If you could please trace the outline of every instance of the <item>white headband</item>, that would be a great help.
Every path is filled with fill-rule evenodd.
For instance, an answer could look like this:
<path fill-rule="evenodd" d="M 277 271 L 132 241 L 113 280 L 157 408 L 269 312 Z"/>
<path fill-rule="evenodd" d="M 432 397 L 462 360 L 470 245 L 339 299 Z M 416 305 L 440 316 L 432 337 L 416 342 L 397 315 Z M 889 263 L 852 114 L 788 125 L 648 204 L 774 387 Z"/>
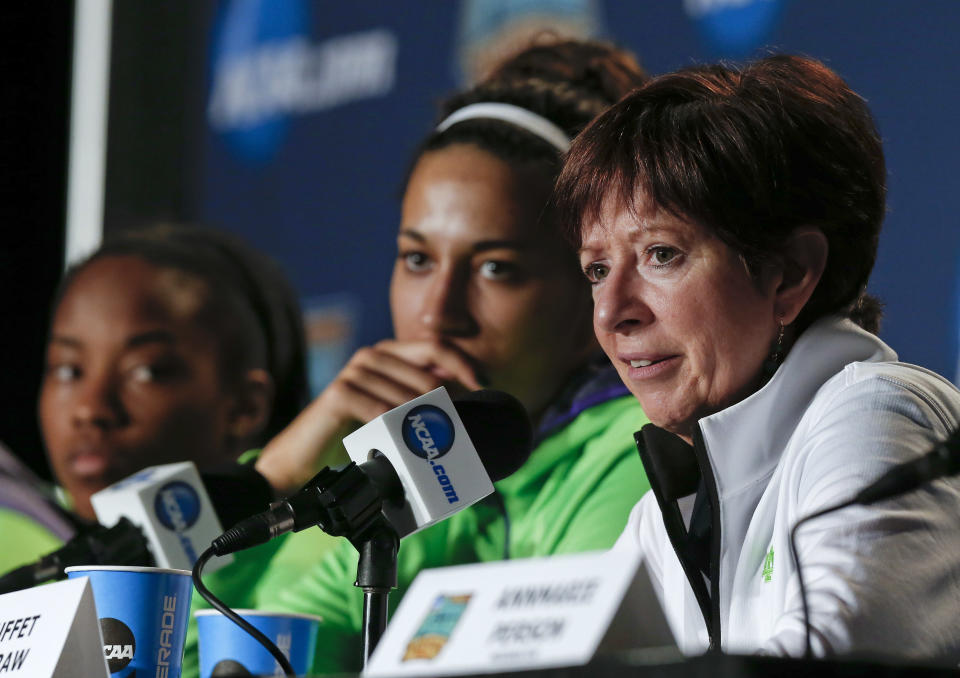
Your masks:
<path fill-rule="evenodd" d="M 570 139 L 562 129 L 549 120 L 538 114 L 518 106 L 504 103 L 487 102 L 468 105 L 453 112 L 436 127 L 436 132 L 443 132 L 456 123 L 472 119 L 494 119 L 510 123 L 527 131 L 546 141 L 563 153 L 570 149 Z"/>

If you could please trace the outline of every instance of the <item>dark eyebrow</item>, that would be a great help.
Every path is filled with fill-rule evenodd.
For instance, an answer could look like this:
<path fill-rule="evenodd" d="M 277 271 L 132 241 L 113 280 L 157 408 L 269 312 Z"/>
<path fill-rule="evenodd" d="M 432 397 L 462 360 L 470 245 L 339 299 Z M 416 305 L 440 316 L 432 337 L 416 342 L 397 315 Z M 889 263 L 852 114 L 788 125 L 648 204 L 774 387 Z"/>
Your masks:
<path fill-rule="evenodd" d="M 502 239 L 500 240 L 492 240 L 478 241 L 472 245 L 472 250 L 479 252 L 495 249 L 502 249 L 525 250 L 530 249 L 533 245 L 532 241 L 517 239 Z M 427 240 L 425 236 L 417 231 L 412 229 L 405 228 L 400 230 L 399 235 L 413 239 L 421 243 L 426 243 Z"/>
<path fill-rule="evenodd" d="M 399 232 L 399 236 L 402 236 L 410 238 L 419 242 L 426 242 L 426 238 L 422 234 L 415 230 L 407 228 L 402 228 Z"/>
<path fill-rule="evenodd" d="M 136 334 L 129 338 L 126 343 L 129 348 L 138 347 L 146 344 L 157 343 L 163 343 L 172 345 L 176 343 L 176 337 L 172 332 L 162 329 L 158 329 Z"/>
<path fill-rule="evenodd" d="M 81 348 L 81 342 L 75 338 L 59 335 L 51 335 L 49 342 L 51 344 L 61 345 L 73 348 Z"/>
<path fill-rule="evenodd" d="M 502 249 L 525 250 L 532 248 L 532 242 L 518 239 L 516 240 L 498 240 L 482 241 L 474 244 L 473 250 L 478 251 L 483 251 L 493 249 Z"/>
<path fill-rule="evenodd" d="M 162 329 L 157 329 L 144 332 L 134 335 L 127 339 L 126 344 L 127 348 L 134 348 L 153 343 L 159 343 L 171 345 L 176 344 L 176 337 L 172 332 Z M 83 341 L 69 336 L 59 335 L 52 335 L 49 342 L 52 345 L 59 345 L 71 348 L 79 349 L 83 347 Z"/>

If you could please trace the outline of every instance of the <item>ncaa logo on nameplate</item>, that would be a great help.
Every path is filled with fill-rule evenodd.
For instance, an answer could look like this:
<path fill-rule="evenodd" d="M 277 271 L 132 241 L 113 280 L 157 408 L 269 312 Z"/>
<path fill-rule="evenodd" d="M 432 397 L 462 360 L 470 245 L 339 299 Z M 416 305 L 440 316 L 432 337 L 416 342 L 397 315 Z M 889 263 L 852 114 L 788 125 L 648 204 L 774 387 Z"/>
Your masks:
<path fill-rule="evenodd" d="M 157 517 L 166 528 L 178 533 L 183 532 L 196 523 L 200 513 L 200 499 L 197 492 L 188 484 L 182 481 L 173 481 L 161 487 L 156 496 L 154 506 Z"/>
<path fill-rule="evenodd" d="M 433 405 L 425 404 L 411 409 L 404 417 L 402 428 L 402 434 L 405 444 L 414 454 L 431 462 L 441 457 L 451 449 L 455 435 L 453 422 L 444 410 Z"/>

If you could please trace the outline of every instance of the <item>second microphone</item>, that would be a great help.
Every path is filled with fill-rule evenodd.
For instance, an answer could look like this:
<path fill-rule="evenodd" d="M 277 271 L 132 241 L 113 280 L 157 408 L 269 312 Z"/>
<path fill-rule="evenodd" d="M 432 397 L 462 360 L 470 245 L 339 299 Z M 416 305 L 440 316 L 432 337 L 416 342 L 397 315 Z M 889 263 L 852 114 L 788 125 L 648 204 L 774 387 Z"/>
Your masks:
<path fill-rule="evenodd" d="M 400 538 L 423 529 L 474 503 L 493 492 L 492 482 L 502 479 L 520 468 L 531 453 L 532 431 L 526 411 L 516 399 L 506 393 L 489 390 L 475 392 L 454 402 L 442 387 L 379 416 L 342 440 L 353 463 L 338 469 L 325 468 L 295 494 L 271 505 L 270 510 L 239 523 L 212 543 L 216 554 L 223 555 L 260 544 L 278 535 L 316 525 L 329 534 L 356 539 L 382 514 Z"/>

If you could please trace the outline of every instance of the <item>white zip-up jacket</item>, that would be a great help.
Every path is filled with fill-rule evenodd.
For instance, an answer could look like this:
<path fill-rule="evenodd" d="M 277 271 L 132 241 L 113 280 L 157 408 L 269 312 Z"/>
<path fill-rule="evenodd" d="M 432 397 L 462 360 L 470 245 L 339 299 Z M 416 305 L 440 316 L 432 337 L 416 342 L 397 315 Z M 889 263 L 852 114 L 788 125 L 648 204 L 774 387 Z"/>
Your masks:
<path fill-rule="evenodd" d="M 804 651 L 804 623 L 796 569 L 790 556 L 789 531 L 800 518 L 848 499 L 893 466 L 920 457 L 956 429 L 960 420 L 960 392 L 942 377 L 922 368 L 897 362 L 897 355 L 880 340 L 846 320 L 831 317 L 814 323 L 796 342 L 780 369 L 762 389 L 740 402 L 699 421 L 706 458 L 699 460 L 706 482 L 716 490 L 713 514 L 715 577 L 710 615 L 713 635 L 725 652 L 801 656 Z M 960 477 L 938 480 L 910 493 L 868 506 L 853 506 L 812 521 L 799 529 L 798 552 L 808 594 L 813 652 L 819 656 L 845 655 L 890 656 L 957 665 L 960 660 Z M 636 506 L 616 548 L 640 548 L 681 651 L 688 654 L 704 652 L 710 644 L 707 624 L 666 531 L 656 496 L 650 491 Z M 684 522 L 689 520 L 694 495 L 678 500 Z"/>

